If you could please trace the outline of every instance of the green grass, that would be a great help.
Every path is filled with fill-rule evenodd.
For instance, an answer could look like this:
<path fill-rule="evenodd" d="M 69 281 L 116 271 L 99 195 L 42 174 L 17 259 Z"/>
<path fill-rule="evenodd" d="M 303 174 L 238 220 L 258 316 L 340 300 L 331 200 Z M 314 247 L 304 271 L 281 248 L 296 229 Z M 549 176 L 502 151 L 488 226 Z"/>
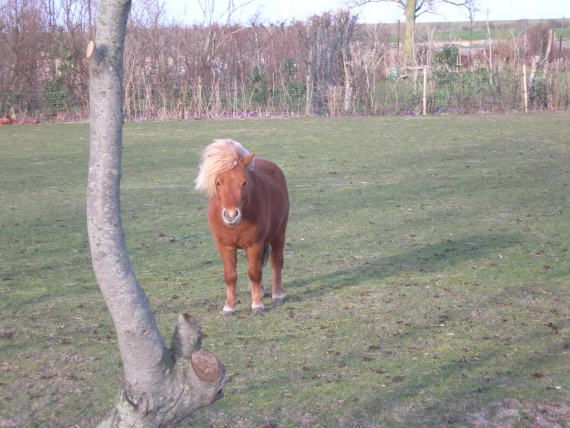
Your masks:
<path fill-rule="evenodd" d="M 443 31 L 440 32 L 437 39 L 443 41 L 455 42 L 458 40 L 465 42 L 470 40 L 477 41 L 481 41 L 488 40 L 489 37 L 488 30 L 481 28 L 472 31 L 465 29 L 458 29 Z M 491 29 L 491 38 L 494 40 L 510 40 L 514 37 L 523 37 L 527 28 L 521 28 L 514 23 L 512 27 L 508 28 Z M 554 45 L 558 50 L 558 42 L 560 35 L 565 39 L 570 37 L 570 28 L 563 28 L 554 28 L 556 37 Z M 421 36 L 426 39 L 428 38 L 428 34 L 426 33 Z M 465 28 L 469 28 L 469 24 L 466 24 Z"/>
<path fill-rule="evenodd" d="M 570 281 L 569 246 L 570 118 L 569 114 L 532 114 L 420 117 L 336 118 L 127 123 L 124 130 L 122 211 L 129 256 L 168 342 L 178 313 L 187 310 L 199 321 L 205 334 L 203 347 L 217 354 L 225 365 L 228 381 L 225 398 L 201 410 L 185 426 L 221 427 L 324 427 L 481 426 L 502 421 L 508 408 L 520 427 L 532 427 L 536 410 L 546 420 L 568 421 L 570 401 Z M 112 323 L 91 271 L 84 216 L 88 152 L 88 125 L 60 125 L 0 127 L 0 426 L 94 426 L 111 407 L 120 386 L 121 366 Z M 192 190 L 200 152 L 214 138 L 233 137 L 255 153 L 279 163 L 288 178 L 291 206 L 284 276 L 286 304 L 259 316 L 251 316 L 244 258 L 240 258 L 239 312 L 231 318 L 220 315 L 225 293 L 221 263 L 207 229 L 205 196 Z"/>

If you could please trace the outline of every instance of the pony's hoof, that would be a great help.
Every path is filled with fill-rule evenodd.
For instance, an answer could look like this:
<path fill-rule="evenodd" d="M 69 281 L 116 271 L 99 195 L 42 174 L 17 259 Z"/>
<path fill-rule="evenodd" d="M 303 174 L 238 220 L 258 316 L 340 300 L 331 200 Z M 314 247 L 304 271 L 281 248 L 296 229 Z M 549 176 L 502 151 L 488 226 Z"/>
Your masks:
<path fill-rule="evenodd" d="M 224 306 L 223 310 L 222 312 L 224 316 L 231 316 L 235 314 L 236 312 L 235 308 L 231 308 Z"/>
<path fill-rule="evenodd" d="M 261 306 L 253 307 L 252 308 L 252 313 L 255 314 L 259 314 L 264 312 L 264 307 L 262 304 Z"/>
<path fill-rule="evenodd" d="M 274 297 L 272 300 L 273 306 L 276 306 L 283 305 L 285 301 L 285 297 L 283 294 L 282 296 Z"/>

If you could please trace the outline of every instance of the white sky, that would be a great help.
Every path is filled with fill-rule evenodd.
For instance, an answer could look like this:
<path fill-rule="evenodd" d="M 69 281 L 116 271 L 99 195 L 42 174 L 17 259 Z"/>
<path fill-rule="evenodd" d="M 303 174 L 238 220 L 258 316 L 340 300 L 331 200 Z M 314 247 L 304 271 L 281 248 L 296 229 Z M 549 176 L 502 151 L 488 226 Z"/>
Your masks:
<path fill-rule="evenodd" d="M 347 4 L 349 0 L 253 0 L 253 3 L 244 8 L 237 10 L 234 14 L 234 20 L 247 24 L 255 13 L 259 16 L 258 21 L 265 23 L 289 22 L 294 19 L 303 20 L 312 15 L 339 9 Z M 478 0 L 481 11 L 475 16 L 475 20 L 485 20 L 488 11 L 490 20 L 547 19 L 567 18 L 566 22 L 570 27 L 570 0 Z M 203 21 L 203 12 L 199 4 L 214 4 L 217 10 L 225 10 L 229 2 L 238 5 L 248 0 L 165 0 L 168 15 L 186 24 Z M 359 10 L 360 22 L 371 23 L 389 23 L 404 19 L 401 8 L 389 2 L 384 1 L 368 4 Z M 438 9 L 439 15 L 425 14 L 420 17 L 419 22 L 448 21 L 468 21 L 468 15 L 464 9 L 448 5 L 441 5 Z"/>

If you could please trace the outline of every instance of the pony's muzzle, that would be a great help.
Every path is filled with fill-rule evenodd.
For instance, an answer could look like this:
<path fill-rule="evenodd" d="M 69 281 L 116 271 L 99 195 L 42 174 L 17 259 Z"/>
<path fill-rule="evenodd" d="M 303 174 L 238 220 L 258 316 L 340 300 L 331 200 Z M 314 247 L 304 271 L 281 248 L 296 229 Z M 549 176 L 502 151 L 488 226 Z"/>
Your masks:
<path fill-rule="evenodd" d="M 222 214 L 223 221 L 228 225 L 236 225 L 241 219 L 241 213 L 239 209 L 231 210 L 229 210 L 223 209 Z"/>

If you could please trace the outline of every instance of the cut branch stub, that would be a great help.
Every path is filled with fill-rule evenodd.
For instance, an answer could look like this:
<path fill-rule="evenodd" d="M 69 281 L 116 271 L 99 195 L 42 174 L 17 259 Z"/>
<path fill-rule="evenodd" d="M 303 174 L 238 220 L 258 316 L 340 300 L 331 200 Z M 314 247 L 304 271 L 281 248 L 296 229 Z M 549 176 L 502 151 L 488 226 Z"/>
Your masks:
<path fill-rule="evenodd" d="M 183 358 L 190 359 L 193 353 L 201 348 L 202 333 L 199 324 L 187 313 L 181 313 L 178 318 L 171 342 L 171 350 L 176 360 Z"/>
<path fill-rule="evenodd" d="M 103 57 L 99 51 L 96 47 L 94 41 L 89 41 L 89 42 L 86 49 L 86 59 L 90 60 L 91 59 L 95 60 L 96 65 L 99 65 L 103 58 Z"/>
<path fill-rule="evenodd" d="M 216 356 L 205 350 L 198 350 L 192 354 L 191 360 L 192 366 L 197 376 L 203 381 L 208 382 L 212 382 L 218 380 L 220 377 L 220 368 L 219 361 Z"/>

